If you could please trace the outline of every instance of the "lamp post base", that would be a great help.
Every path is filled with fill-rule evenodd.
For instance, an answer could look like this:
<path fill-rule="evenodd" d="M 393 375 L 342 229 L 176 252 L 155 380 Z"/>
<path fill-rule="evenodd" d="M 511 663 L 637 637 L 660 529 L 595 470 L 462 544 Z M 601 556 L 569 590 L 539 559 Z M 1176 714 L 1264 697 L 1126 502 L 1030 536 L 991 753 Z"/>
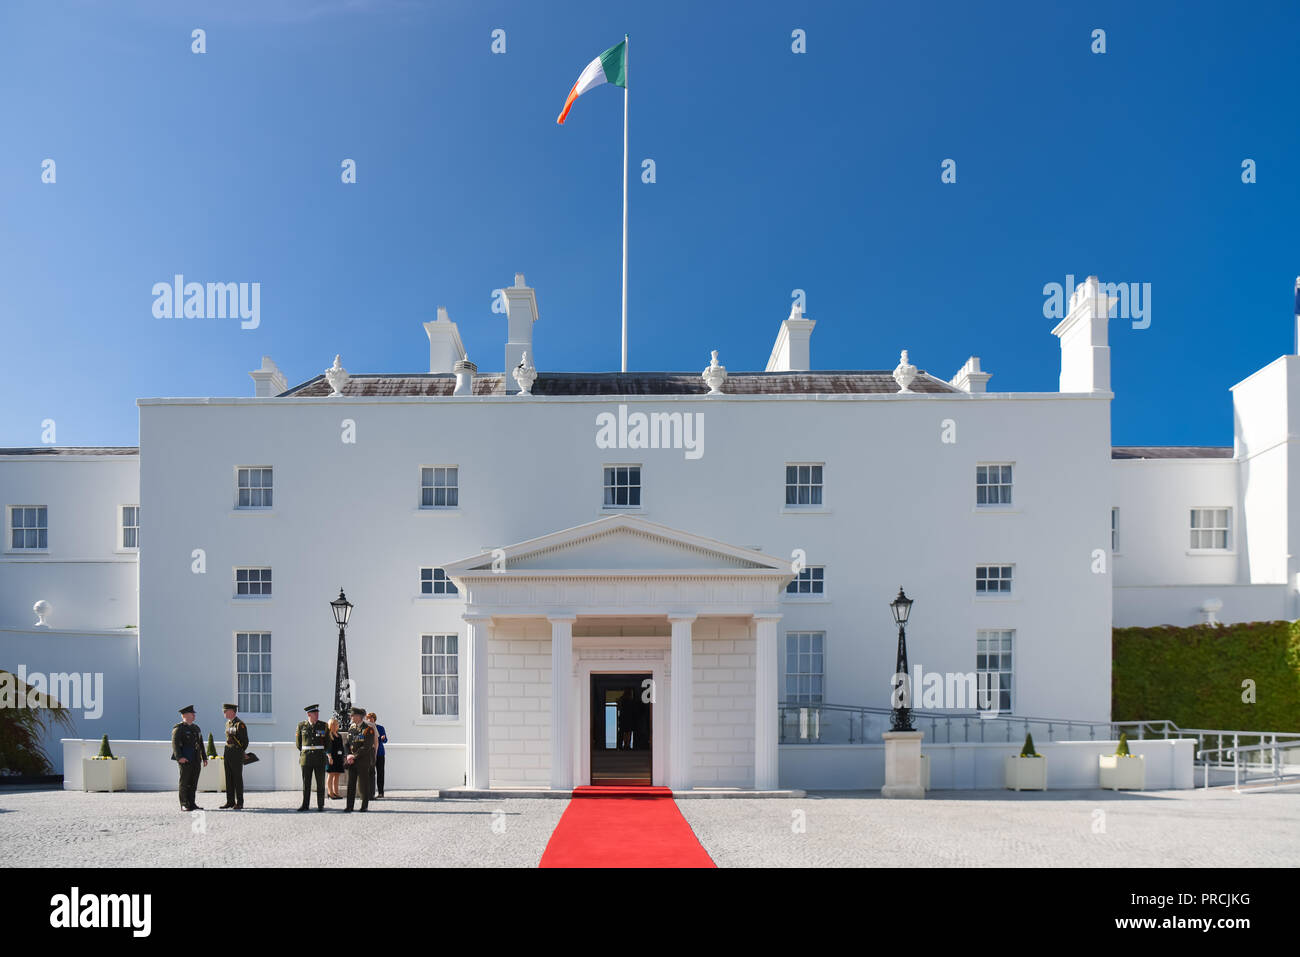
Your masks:
<path fill-rule="evenodd" d="M 921 743 L 924 732 L 916 731 L 901 732 L 885 732 L 881 734 L 885 744 L 885 783 L 881 792 L 884 798 L 923 799 L 925 794 L 922 784 L 921 755 Z"/>

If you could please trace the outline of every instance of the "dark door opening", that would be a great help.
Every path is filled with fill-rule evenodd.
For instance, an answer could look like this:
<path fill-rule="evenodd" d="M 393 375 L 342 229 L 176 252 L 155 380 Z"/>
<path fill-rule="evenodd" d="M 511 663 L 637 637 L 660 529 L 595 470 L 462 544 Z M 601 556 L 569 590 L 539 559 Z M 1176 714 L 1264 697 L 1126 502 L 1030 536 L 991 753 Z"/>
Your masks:
<path fill-rule="evenodd" d="M 590 768 L 592 785 L 650 785 L 652 781 L 652 705 L 649 700 L 650 673 L 613 675 L 605 674 L 591 674 Z"/>

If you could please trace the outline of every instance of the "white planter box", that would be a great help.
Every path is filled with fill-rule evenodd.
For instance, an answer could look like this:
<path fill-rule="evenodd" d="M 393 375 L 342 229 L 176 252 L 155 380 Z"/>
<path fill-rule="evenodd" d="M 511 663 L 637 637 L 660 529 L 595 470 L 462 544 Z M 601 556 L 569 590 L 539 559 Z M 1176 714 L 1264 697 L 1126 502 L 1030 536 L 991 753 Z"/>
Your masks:
<path fill-rule="evenodd" d="M 1117 790 L 1121 789 L 1144 790 L 1145 780 L 1145 767 L 1144 758 L 1140 755 L 1124 757 L 1116 755 L 1099 755 L 1099 766 L 1100 788 Z"/>
<path fill-rule="evenodd" d="M 1025 757 L 1009 755 L 1004 759 L 1005 779 L 1005 788 L 1017 790 L 1047 790 L 1047 757 Z"/>
<path fill-rule="evenodd" d="M 201 768 L 197 788 L 198 792 L 221 792 L 225 790 L 224 762 L 220 756 L 216 758 L 209 758 L 207 766 Z"/>
<path fill-rule="evenodd" d="M 83 758 L 83 790 L 88 792 L 99 791 L 126 791 L 126 759 L 119 757 L 114 759 L 106 760 Z"/>

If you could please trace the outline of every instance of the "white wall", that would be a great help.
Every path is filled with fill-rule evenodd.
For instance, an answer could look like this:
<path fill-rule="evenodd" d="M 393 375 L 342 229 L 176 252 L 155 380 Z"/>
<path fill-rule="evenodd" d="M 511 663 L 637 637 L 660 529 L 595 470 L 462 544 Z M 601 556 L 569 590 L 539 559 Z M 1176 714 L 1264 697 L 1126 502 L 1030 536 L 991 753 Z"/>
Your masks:
<path fill-rule="evenodd" d="M 780 786 L 786 788 L 837 790 L 875 790 L 884 786 L 884 745 L 875 745 L 788 745 L 780 747 Z M 1021 742 L 1006 744 L 923 744 L 923 754 L 929 756 L 932 790 L 997 789 L 1005 787 L 1004 757 L 1020 753 Z M 1047 758 L 1048 790 L 1099 788 L 1099 755 L 1114 754 L 1118 741 L 1082 741 L 1072 742 L 1035 743 L 1036 750 Z M 1195 739 L 1147 740 L 1129 741 L 1131 753 L 1145 758 L 1147 790 L 1192 788 Z"/>
<path fill-rule="evenodd" d="M 4 525 L 4 539 L 0 543 L 0 626 L 27 628 L 37 620 L 31 608 L 38 599 L 49 601 L 53 609 L 47 624 L 58 629 L 98 631 L 137 625 L 136 552 L 121 550 L 119 506 L 140 504 L 139 459 L 134 455 L 42 455 L 6 454 L 0 449 L 0 520 Z M 11 549 L 8 505 L 47 506 L 48 549 L 44 554 Z"/>
<path fill-rule="evenodd" d="M 694 725 L 693 785 L 703 787 L 721 786 L 754 787 L 755 707 L 755 642 L 747 626 L 739 623 L 698 620 L 692 625 Z"/>
<path fill-rule="evenodd" d="M 532 622 L 507 622 L 493 629 L 493 638 L 488 642 L 489 786 L 520 786 L 545 787 L 549 785 L 551 762 L 550 722 L 551 708 L 551 643 L 549 622 L 543 620 Z"/>
<path fill-rule="evenodd" d="M 1284 585 L 1245 585 L 1179 585 L 1116 587 L 1114 597 L 1114 614 L 1116 627 L 1167 625 L 1185 627 L 1202 623 L 1205 618 L 1199 613 L 1203 603 L 1209 600 L 1222 601 L 1222 607 L 1216 614 L 1216 620 L 1223 624 L 1294 619 L 1297 614 L 1295 592 Z"/>

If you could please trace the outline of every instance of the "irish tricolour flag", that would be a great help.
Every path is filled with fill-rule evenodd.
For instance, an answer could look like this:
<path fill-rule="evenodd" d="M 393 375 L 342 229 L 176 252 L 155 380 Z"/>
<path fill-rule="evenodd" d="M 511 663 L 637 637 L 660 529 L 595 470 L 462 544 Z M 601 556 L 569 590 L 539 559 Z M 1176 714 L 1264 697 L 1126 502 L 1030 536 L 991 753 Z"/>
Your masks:
<path fill-rule="evenodd" d="M 626 88 L 626 58 L 627 44 L 626 40 L 607 50 L 591 61 L 583 70 L 569 93 L 561 113 L 557 119 L 558 124 L 563 124 L 573 104 L 579 96 L 600 85 L 607 83 L 620 87 Z"/>

